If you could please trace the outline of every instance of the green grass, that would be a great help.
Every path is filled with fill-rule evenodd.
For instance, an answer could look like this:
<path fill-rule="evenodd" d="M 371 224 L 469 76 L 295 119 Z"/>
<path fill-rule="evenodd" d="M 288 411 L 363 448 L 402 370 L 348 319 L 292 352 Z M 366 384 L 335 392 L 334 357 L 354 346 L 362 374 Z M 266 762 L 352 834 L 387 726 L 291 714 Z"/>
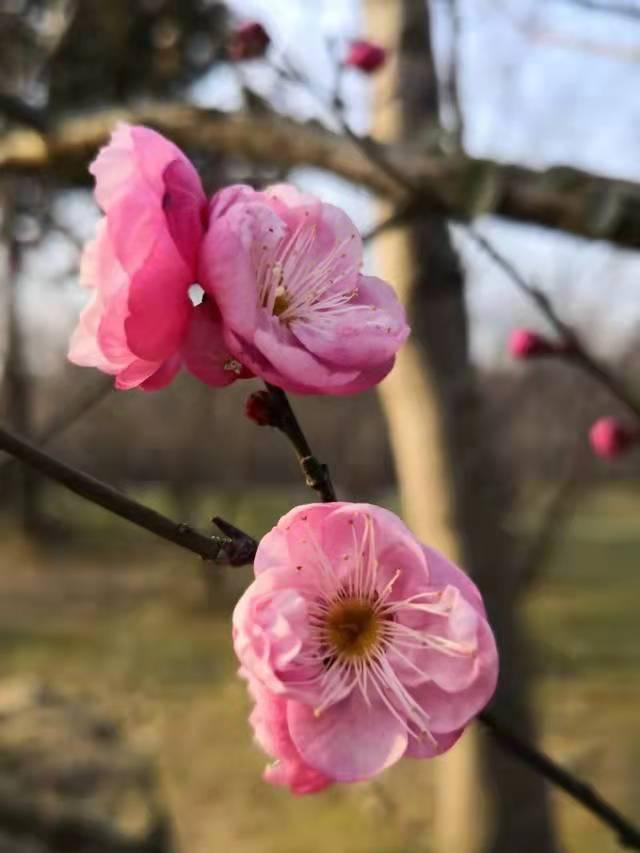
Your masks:
<path fill-rule="evenodd" d="M 0 678 L 29 674 L 102 705 L 124 723 L 134 741 L 157 757 L 183 848 L 191 853 L 230 850 L 240 853 L 428 853 L 431 819 L 431 791 L 428 762 L 403 761 L 374 783 L 337 788 L 315 797 L 297 799 L 259 779 L 265 759 L 252 744 L 247 722 L 248 702 L 243 684 L 236 679 L 229 629 L 230 610 L 250 576 L 248 570 L 212 569 L 218 579 L 205 586 L 205 568 L 199 560 L 141 534 L 103 513 L 65 496 L 55 500 L 55 511 L 62 523 L 73 517 L 75 526 L 57 546 L 41 548 L 19 541 L 4 525 L 0 562 Z M 640 528 L 637 524 L 640 496 L 629 491 L 604 493 L 589 500 L 569 528 L 529 598 L 524 614 L 535 641 L 540 676 L 536 692 L 548 750 L 585 776 L 631 814 L 640 795 L 640 685 L 639 672 Z M 197 503 L 193 513 L 203 528 L 212 508 L 255 533 L 264 532 L 291 503 L 308 498 L 303 492 L 250 495 L 210 494 Z M 613 853 L 617 848 L 612 836 L 559 794 L 554 799 L 568 853 Z M 154 489 L 143 496 L 157 506 L 175 515 L 166 497 Z"/>

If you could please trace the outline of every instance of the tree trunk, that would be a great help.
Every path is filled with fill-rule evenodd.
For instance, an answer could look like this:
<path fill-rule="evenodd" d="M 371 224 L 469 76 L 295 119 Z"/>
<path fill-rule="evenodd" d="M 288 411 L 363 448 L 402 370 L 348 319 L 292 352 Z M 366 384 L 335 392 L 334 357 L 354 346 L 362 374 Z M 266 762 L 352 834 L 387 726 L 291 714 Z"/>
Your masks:
<path fill-rule="evenodd" d="M 400 354 L 395 369 L 379 389 L 389 427 L 405 519 L 418 536 L 458 560 L 471 571 L 482 590 L 501 653 L 501 675 L 494 706 L 496 713 L 529 741 L 536 740 L 536 729 L 528 697 L 528 657 L 516 612 L 519 594 L 514 544 L 505 526 L 512 496 L 508 471 L 496 452 L 492 436 L 485 424 L 485 413 L 469 353 L 463 275 L 444 220 L 434 218 L 423 225 L 386 232 L 376 243 L 378 264 L 383 277 L 394 283 L 409 311 L 414 334 Z M 435 809 L 434 842 L 439 853 L 555 853 L 557 848 L 544 781 L 506 755 L 492 740 L 472 729 L 448 755 L 435 761 Z M 395 50 L 393 66 L 377 79 L 375 127 L 377 137 L 388 141 L 415 136 L 438 122 L 438 91 L 429 35 L 429 11 L 425 0 L 366 0 L 371 37 Z"/>
<path fill-rule="evenodd" d="M 19 433 L 28 437 L 32 434 L 32 392 L 31 381 L 25 361 L 24 344 L 21 332 L 17 300 L 17 276 L 19 261 L 19 250 L 11 235 L 11 190 L 5 192 L 4 228 L 7 253 L 5 274 L 6 290 L 6 319 L 5 323 L 6 347 L 4 370 L 4 404 L 9 424 Z M 14 510 L 23 531 L 28 535 L 37 535 L 43 528 L 40 496 L 42 480 L 26 466 L 11 466 L 7 476 L 8 482 L 2 484 L 3 497 L 15 498 Z"/>

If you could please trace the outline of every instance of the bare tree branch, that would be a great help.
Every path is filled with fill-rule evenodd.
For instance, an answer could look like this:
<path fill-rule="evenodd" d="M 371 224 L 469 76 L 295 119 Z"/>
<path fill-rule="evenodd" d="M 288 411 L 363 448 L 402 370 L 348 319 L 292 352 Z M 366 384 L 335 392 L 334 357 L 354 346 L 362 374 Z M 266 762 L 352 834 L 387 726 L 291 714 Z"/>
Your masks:
<path fill-rule="evenodd" d="M 611 179 L 564 167 L 538 171 L 464 156 L 425 152 L 419 144 L 385 145 L 360 141 L 330 132 L 315 123 L 302 124 L 277 115 L 228 114 L 177 103 L 151 104 L 139 108 L 98 110 L 52 121 L 46 135 L 27 129 L 12 130 L 0 138 L 0 170 L 47 172 L 64 180 L 87 181 L 86 165 L 119 120 L 154 126 L 180 144 L 248 158 L 254 162 L 283 165 L 289 167 L 306 164 L 324 168 L 387 197 L 406 202 L 407 186 L 390 179 L 390 173 L 409 176 L 415 199 L 425 210 L 462 222 L 482 213 L 490 213 L 512 220 L 540 225 L 584 237 L 604 239 L 628 248 L 640 248 L 640 186 L 632 182 Z M 364 147 L 375 145 L 376 163 Z M 382 157 L 389 167 L 383 171 L 378 163 Z"/>
<path fill-rule="evenodd" d="M 257 544 L 249 535 L 239 531 L 236 537 L 206 536 L 183 523 L 176 523 L 152 509 L 137 502 L 110 486 L 64 463 L 33 445 L 22 437 L 0 426 L 0 448 L 50 479 L 62 485 L 79 496 L 136 525 L 200 556 L 204 559 L 235 566 L 252 563 Z"/>
<path fill-rule="evenodd" d="M 640 850 L 640 831 L 635 827 L 618 811 L 602 798 L 597 791 L 557 764 L 546 755 L 523 742 L 506 726 L 489 711 L 479 713 L 478 718 L 502 746 L 520 760 L 525 762 L 535 772 L 540 774 L 552 784 L 562 789 L 593 815 L 616 832 L 620 845 L 626 848 Z"/>
<path fill-rule="evenodd" d="M 6 93 L 0 92 L 0 115 L 16 123 L 36 130 L 43 133 L 46 129 L 46 115 L 42 110 L 32 107 L 20 98 Z"/>
<path fill-rule="evenodd" d="M 68 402 L 51 420 L 38 435 L 38 444 L 45 444 L 73 425 L 102 400 L 106 397 L 113 387 L 113 378 L 109 377 L 101 377 L 100 381 L 86 390 L 75 399 Z M 18 461 L 10 456 L 5 459 L 0 459 L 0 476 L 6 475 L 7 470 Z"/>
<path fill-rule="evenodd" d="M 472 227 L 465 230 L 471 238 L 507 275 L 512 282 L 537 308 L 565 344 L 564 350 L 557 355 L 582 369 L 593 378 L 624 406 L 635 419 L 640 421 L 640 402 L 629 388 L 590 353 L 574 329 L 560 318 L 548 296 L 542 291 L 530 284 L 515 267 L 494 245 L 490 240 Z"/>
<path fill-rule="evenodd" d="M 315 456 L 291 406 L 285 392 L 272 384 L 265 383 L 269 395 L 272 421 L 271 425 L 277 428 L 288 438 L 294 449 L 308 486 L 318 492 L 323 502 L 336 502 L 336 496 L 327 465 L 320 462 Z"/>

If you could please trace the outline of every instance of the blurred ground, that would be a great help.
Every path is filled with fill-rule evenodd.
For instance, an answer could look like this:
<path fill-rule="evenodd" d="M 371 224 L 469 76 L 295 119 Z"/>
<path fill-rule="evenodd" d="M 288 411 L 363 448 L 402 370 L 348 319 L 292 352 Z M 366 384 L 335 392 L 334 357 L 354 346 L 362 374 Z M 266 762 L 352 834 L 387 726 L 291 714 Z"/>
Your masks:
<path fill-rule="evenodd" d="M 247 722 L 248 703 L 244 687 L 235 677 L 228 614 L 249 577 L 249 570 L 213 569 L 55 490 L 48 504 L 59 520 L 70 519 L 83 532 L 42 547 L 19 540 L 6 524 L 0 528 L 0 679 L 20 675 L 34 676 L 76 697 L 87 698 L 119 719 L 137 745 L 157 756 L 183 850 L 195 853 L 229 850 L 239 853 L 365 853 L 422 853 L 429 850 L 430 801 L 427 763 L 406 760 L 376 782 L 337 789 L 299 800 L 260 781 L 264 758 L 252 744 Z M 541 675 L 537 694 L 547 747 L 556 758 L 583 775 L 630 815 L 640 795 L 639 647 L 640 553 L 640 492 L 604 490 L 585 501 L 531 595 L 527 613 L 536 641 Z M 307 496 L 288 493 L 209 497 L 201 519 L 216 511 L 256 534 L 266 530 L 283 510 Z M 608 853 L 619 849 L 611 835 L 561 795 L 554 795 L 568 853 Z M 144 495 L 161 507 L 160 494 Z"/>

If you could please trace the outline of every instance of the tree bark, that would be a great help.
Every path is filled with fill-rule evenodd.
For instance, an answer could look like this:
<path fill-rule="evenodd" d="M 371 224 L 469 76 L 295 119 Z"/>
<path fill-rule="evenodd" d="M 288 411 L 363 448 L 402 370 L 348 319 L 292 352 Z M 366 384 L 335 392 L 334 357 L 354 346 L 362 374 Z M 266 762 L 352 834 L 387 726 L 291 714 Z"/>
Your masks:
<path fill-rule="evenodd" d="M 5 220 L 4 235 L 7 248 L 6 275 L 6 351 L 4 369 L 4 398 L 9 424 L 24 436 L 32 436 L 32 384 L 25 358 L 24 344 L 19 317 L 16 280 L 19 262 L 19 250 L 11 236 L 11 189 L 5 192 Z M 38 534 L 43 529 L 43 517 L 41 507 L 42 482 L 38 475 L 28 468 L 20 466 L 7 472 L 8 483 L 2 488 L 6 495 L 15 495 L 16 501 L 14 509 L 23 532 L 29 536 Z"/>
<path fill-rule="evenodd" d="M 275 114 L 255 115 L 240 113 L 231 115 L 182 102 L 152 102 L 143 106 L 88 110 L 46 120 L 46 131 L 23 127 L 0 135 L 0 171 L 50 174 L 58 181 L 89 184 L 87 166 L 99 147 L 105 144 L 117 121 L 151 125 L 184 147 L 244 157 L 254 163 L 288 166 L 311 165 L 326 169 L 389 198 L 400 200 L 405 196 L 350 138 L 329 131 L 314 122 L 301 123 Z M 420 207 L 452 219 L 467 220 L 481 214 L 492 214 L 512 221 L 534 224 L 590 239 L 602 239 L 626 248 L 640 249 L 640 185 L 632 182 L 595 175 L 562 165 L 543 171 L 469 157 L 457 152 L 447 156 L 439 150 L 431 150 L 422 136 L 387 144 L 380 149 L 386 159 L 411 177 L 413 191 L 419 193 Z"/>
<path fill-rule="evenodd" d="M 381 275 L 395 284 L 409 311 L 414 334 L 401 352 L 394 370 L 380 388 L 382 405 L 388 421 L 405 518 L 417 535 L 455 558 L 471 571 L 483 592 L 501 654 L 501 677 L 494 703 L 495 711 L 531 743 L 536 740 L 536 728 L 529 701 L 528 655 L 517 616 L 519 590 L 514 544 L 505 524 L 512 497 L 510 476 L 485 425 L 484 407 L 469 352 L 463 275 L 444 220 L 435 216 L 423 225 L 395 230 L 380 236 L 377 245 Z M 435 761 L 435 845 L 443 853 L 555 853 L 557 846 L 544 782 L 501 751 L 494 742 L 473 730 L 448 755 Z M 387 142 L 414 135 L 438 120 L 437 80 L 429 42 L 429 12 L 425 0 L 367 0 L 371 37 L 394 48 L 398 67 L 380 77 L 377 89 L 376 130 Z"/>

